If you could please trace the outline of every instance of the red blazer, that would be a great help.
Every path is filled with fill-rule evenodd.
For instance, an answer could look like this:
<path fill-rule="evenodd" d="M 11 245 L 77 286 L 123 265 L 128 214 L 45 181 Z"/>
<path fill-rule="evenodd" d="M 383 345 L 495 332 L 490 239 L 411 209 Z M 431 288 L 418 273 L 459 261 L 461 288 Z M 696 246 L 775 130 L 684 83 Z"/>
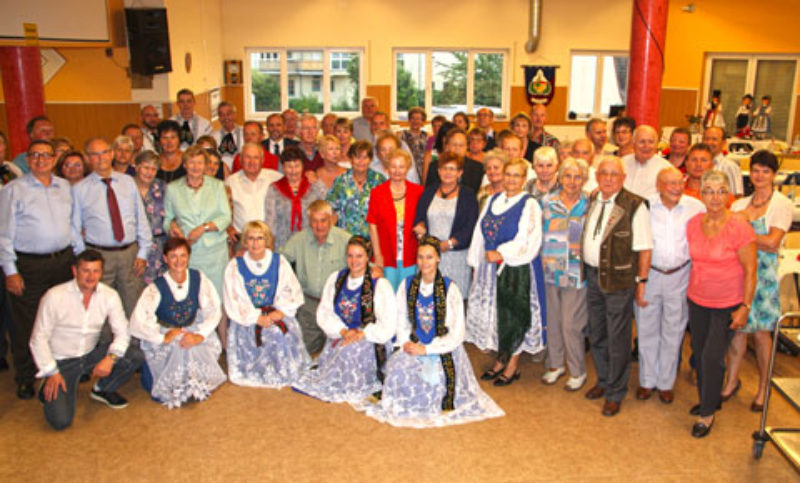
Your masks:
<path fill-rule="evenodd" d="M 384 265 L 388 267 L 396 267 L 396 259 L 397 242 L 396 238 L 397 222 L 397 216 L 390 187 L 390 180 L 376 187 L 371 191 L 366 221 L 371 224 L 375 224 L 378 232 L 380 250 L 384 258 Z M 403 257 L 403 266 L 408 267 L 416 264 L 417 239 L 412 232 L 414 218 L 418 201 L 423 191 L 423 186 L 406 181 L 406 197 L 404 201 Z"/>
<path fill-rule="evenodd" d="M 262 167 L 268 169 L 278 170 L 279 158 L 262 147 L 264 152 L 263 165 Z M 232 174 L 238 172 L 241 168 L 240 158 L 240 154 L 237 153 L 233 161 L 231 172 Z"/>

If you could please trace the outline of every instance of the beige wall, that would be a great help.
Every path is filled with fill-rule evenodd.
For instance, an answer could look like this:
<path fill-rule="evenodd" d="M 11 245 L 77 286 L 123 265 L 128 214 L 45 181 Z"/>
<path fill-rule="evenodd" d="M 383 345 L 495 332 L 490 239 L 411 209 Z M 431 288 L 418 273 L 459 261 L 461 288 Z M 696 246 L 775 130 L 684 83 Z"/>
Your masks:
<path fill-rule="evenodd" d="M 222 13 L 223 51 L 225 59 L 244 59 L 244 47 L 326 46 L 363 47 L 366 54 L 366 85 L 392 85 L 392 49 L 396 47 L 474 47 L 508 49 L 510 56 L 510 81 L 512 85 L 522 85 L 524 81 L 521 65 L 535 63 L 561 65 L 557 78 L 557 85 L 568 85 L 570 49 L 601 49 L 628 50 L 631 7 L 631 0 L 609 0 L 602 2 L 602 9 L 596 0 L 544 1 L 543 34 L 537 53 L 530 55 L 524 51 L 528 27 L 528 0 L 461 0 L 457 2 L 422 0 L 408 0 L 401 3 L 373 0 L 262 1 L 256 0 L 243 0 L 226 5 Z M 578 15 L 577 12 L 591 12 L 591 15 Z"/>
<path fill-rule="evenodd" d="M 173 99 L 179 89 L 188 88 L 198 93 L 223 86 L 222 28 L 220 20 L 222 5 L 222 0 L 165 0 L 168 16 L 173 71 L 168 76 L 170 93 Z M 192 57 L 191 71 L 187 72 L 185 65 L 185 57 L 188 52 Z"/>

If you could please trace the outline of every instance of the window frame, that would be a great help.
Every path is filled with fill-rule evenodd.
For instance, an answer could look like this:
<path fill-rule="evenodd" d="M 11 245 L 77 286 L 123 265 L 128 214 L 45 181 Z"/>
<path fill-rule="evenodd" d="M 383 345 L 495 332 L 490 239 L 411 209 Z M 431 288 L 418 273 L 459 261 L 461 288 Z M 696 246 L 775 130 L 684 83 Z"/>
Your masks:
<path fill-rule="evenodd" d="M 790 94 L 790 104 L 784 141 L 788 144 L 792 144 L 791 136 L 793 132 L 798 92 L 800 92 L 800 55 L 782 54 L 752 53 L 706 52 L 703 75 L 703 90 L 697 97 L 697 103 L 695 111 L 702 117 L 705 107 L 710 99 L 710 93 L 713 63 L 714 60 L 738 60 L 747 61 L 746 91 L 754 95 L 758 64 L 759 60 L 770 61 L 795 61 L 795 66 L 793 90 Z M 731 128 L 726 128 L 727 136 L 735 135 L 735 132 L 729 132 Z M 753 101 L 755 106 L 760 105 L 760 98 Z M 739 96 L 733 102 L 739 102 Z M 776 132 L 772 134 L 779 139 Z"/>
<path fill-rule="evenodd" d="M 429 119 L 436 114 L 432 113 L 433 105 L 433 52 L 467 52 L 466 104 L 465 112 L 469 115 L 475 115 L 474 102 L 474 62 L 476 54 L 503 54 L 503 61 L 501 91 L 501 112 L 495 114 L 495 120 L 509 119 L 510 103 L 510 84 L 509 65 L 511 58 L 510 49 L 498 48 L 478 48 L 454 47 L 405 47 L 392 49 L 392 81 L 391 110 L 392 118 L 398 120 L 406 120 L 407 112 L 397 111 L 397 54 L 425 54 L 425 110 Z"/>
<path fill-rule="evenodd" d="M 602 61 L 603 57 L 609 56 L 614 57 L 628 57 L 628 76 L 626 79 L 626 89 L 630 79 L 630 52 L 626 50 L 595 50 L 573 49 L 570 52 L 570 67 L 568 81 L 569 79 L 566 107 L 564 118 L 567 123 L 584 123 L 594 117 L 606 120 L 609 118 L 608 113 L 599 111 L 602 106 L 602 98 L 604 66 Z M 573 60 L 574 56 L 594 56 L 596 68 L 594 85 L 593 104 L 593 111 L 588 118 L 577 117 L 574 119 L 569 119 L 570 105 L 570 93 L 572 89 Z M 628 101 L 624 98 L 623 103 Z"/>
<path fill-rule="evenodd" d="M 360 63 L 358 81 L 359 99 L 363 100 L 366 95 L 365 75 L 366 49 L 362 47 L 325 47 L 305 46 L 277 47 L 262 46 L 258 47 L 245 47 L 245 61 L 243 66 L 245 111 L 247 119 L 255 119 L 264 118 L 272 114 L 281 112 L 289 107 L 288 76 L 288 52 L 305 51 L 322 51 L 322 57 L 321 61 L 323 74 L 320 83 L 320 92 L 322 93 L 323 113 L 314 113 L 318 117 L 331 112 L 343 117 L 354 118 L 360 115 L 360 105 L 353 111 L 331 111 L 331 104 L 332 71 L 331 62 L 331 52 L 349 52 L 358 54 Z M 255 111 L 252 99 L 252 78 L 251 57 L 255 54 L 262 54 L 269 52 L 275 52 L 280 54 L 281 111 Z"/>

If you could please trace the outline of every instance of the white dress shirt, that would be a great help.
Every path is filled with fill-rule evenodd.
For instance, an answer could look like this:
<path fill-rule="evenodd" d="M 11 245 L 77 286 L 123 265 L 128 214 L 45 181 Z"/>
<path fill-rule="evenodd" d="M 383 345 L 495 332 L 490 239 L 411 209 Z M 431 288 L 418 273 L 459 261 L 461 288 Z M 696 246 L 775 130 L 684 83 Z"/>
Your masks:
<path fill-rule="evenodd" d="M 227 314 L 233 321 L 244 326 L 255 326 L 262 311 L 253 305 L 252 300 L 246 290 L 244 280 L 238 268 L 238 261 L 234 258 L 228 264 L 224 272 L 223 293 L 224 306 Z M 273 301 L 271 305 L 282 312 L 287 316 L 294 317 L 298 308 L 304 304 L 303 290 L 288 261 L 281 254 L 278 271 L 277 285 Z M 248 269 L 255 275 L 260 276 L 268 270 L 274 253 L 267 249 L 264 259 L 257 261 L 253 260 L 248 253 L 243 254 L 244 261 Z"/>
<path fill-rule="evenodd" d="M 115 338 L 108 351 L 122 358 L 125 354 L 130 340 L 128 324 L 119 295 L 115 290 L 100 282 L 90 298 L 88 309 L 83 304 L 83 295 L 74 279 L 53 287 L 45 293 L 40 303 L 29 344 L 33 358 L 39 369 L 36 377 L 48 377 L 58 372 L 57 365 L 58 360 L 81 357 L 92 351 L 98 343 L 104 323 L 108 320 Z"/>
<path fill-rule="evenodd" d="M 721 153 L 714 158 L 714 169 L 719 170 L 726 174 L 729 180 L 732 192 L 737 196 L 742 196 L 744 193 L 742 172 L 739 163 L 727 158 Z"/>
<path fill-rule="evenodd" d="M 651 266 L 664 270 L 670 270 L 681 266 L 690 260 L 688 242 L 686 236 L 686 226 L 689 220 L 699 213 L 705 212 L 705 205 L 697 199 L 686 195 L 681 196 L 677 205 L 670 209 L 665 206 L 659 193 L 649 197 L 650 209 L 650 217 L 653 246 Z"/>
<path fill-rule="evenodd" d="M 165 335 L 170 329 L 157 323 L 158 318 L 155 313 L 161 301 L 161 295 L 155 283 L 151 283 L 143 291 L 131 316 L 130 325 L 131 334 L 141 339 L 157 344 L 163 343 Z M 204 273 L 200 272 L 199 308 L 193 323 L 184 328 L 188 331 L 200 334 L 207 339 L 216 328 L 222 316 L 220 300 L 214 285 Z M 190 284 L 190 277 L 188 271 L 185 280 L 181 285 L 174 281 L 168 271 L 163 275 L 174 299 L 179 302 L 184 300 L 189 294 Z"/>
<path fill-rule="evenodd" d="M 462 295 L 456 284 L 451 281 L 446 294 L 446 310 L 445 325 L 448 329 L 448 333 L 443 336 L 435 336 L 429 344 L 425 345 L 427 354 L 444 354 L 454 351 L 465 339 L 465 329 L 464 308 Z M 412 328 L 408 314 L 406 284 L 404 280 L 398 289 L 397 298 L 398 317 L 397 322 L 396 346 L 401 348 L 405 343 L 409 341 Z M 427 283 L 421 281 L 419 291 L 420 296 L 428 297 L 433 293 L 434 287 L 433 283 Z"/>
<path fill-rule="evenodd" d="M 503 256 L 503 262 L 498 272 L 506 265 L 515 267 L 531 263 L 538 253 L 541 246 L 542 230 L 542 217 L 540 205 L 533 197 L 529 197 L 525 204 L 519 221 L 517 234 L 513 239 L 498 246 L 497 251 Z M 509 198 L 502 191 L 493 204 L 488 200 L 478 219 L 473 235 L 472 241 L 467 254 L 467 262 L 469 266 L 478 267 L 485 258 L 484 238 L 481 228 L 481 222 L 491 205 L 493 214 L 500 215 L 513 207 L 524 196 L 529 196 L 525 191 Z"/>
<path fill-rule="evenodd" d="M 267 190 L 271 184 L 283 177 L 277 170 L 262 168 L 254 181 L 247 177 L 243 169 L 229 176 L 225 183 L 231 190 L 233 206 L 233 225 L 236 230 L 241 232 L 247 222 L 255 220 L 263 221 L 265 217 L 264 209 Z"/>
<path fill-rule="evenodd" d="M 622 158 L 625 165 L 626 177 L 624 183 L 624 188 L 633 193 L 644 198 L 648 198 L 657 192 L 656 182 L 658 174 L 665 168 L 672 167 L 669 162 L 657 155 L 654 155 L 643 163 L 637 161 L 634 154 L 629 154 Z"/>
<path fill-rule="evenodd" d="M 608 224 L 609 217 L 614 207 L 614 201 L 618 193 L 613 194 L 607 201 L 602 199 L 603 193 L 599 193 L 593 204 L 599 204 L 594 209 L 590 209 L 590 213 L 584 227 L 585 233 L 582 250 L 584 263 L 593 267 L 599 267 L 600 251 L 604 232 Z M 643 202 L 634 214 L 632 222 L 632 251 L 638 251 L 650 250 L 654 247 L 651 232 L 649 211 Z M 595 226 L 602 210 L 603 216 L 600 227 L 595 237 Z M 601 209 L 600 203 L 606 203 L 605 210 Z"/>
<path fill-rule="evenodd" d="M 193 143 L 196 143 L 197 139 L 202 136 L 212 134 L 212 126 L 209 120 L 195 113 L 193 115 L 191 119 L 184 119 L 179 112 L 178 114 L 171 118 L 178 123 L 182 129 L 184 122 L 188 122 L 193 136 Z M 182 142 L 180 146 L 181 150 L 184 150 L 190 146 Z"/>
<path fill-rule="evenodd" d="M 243 127 L 236 124 L 232 132 L 230 131 L 234 142 L 236 146 L 236 153 L 232 154 L 225 153 L 221 153 L 221 159 L 227 165 L 229 169 L 232 169 L 234 159 L 236 154 L 240 153 L 244 143 L 243 136 Z M 215 140 L 217 142 L 218 150 L 223 138 L 228 132 L 221 128 L 217 130 L 214 130 L 211 135 Z"/>
<path fill-rule="evenodd" d="M 384 278 L 379 278 L 375 284 L 373 304 L 375 316 L 375 322 L 367 325 L 363 328 L 365 339 L 373 343 L 380 344 L 385 343 L 395 335 L 396 328 L 395 321 L 397 311 L 395 306 L 396 302 L 395 294 L 390 283 Z M 317 324 L 326 334 L 328 338 L 335 339 L 341 338 L 340 330 L 347 328 L 346 324 L 336 313 L 334 307 L 335 287 L 339 272 L 334 272 L 328 278 L 323 290 L 317 312 Z M 360 289 L 363 283 L 364 277 L 348 277 L 345 283 L 349 290 Z"/>

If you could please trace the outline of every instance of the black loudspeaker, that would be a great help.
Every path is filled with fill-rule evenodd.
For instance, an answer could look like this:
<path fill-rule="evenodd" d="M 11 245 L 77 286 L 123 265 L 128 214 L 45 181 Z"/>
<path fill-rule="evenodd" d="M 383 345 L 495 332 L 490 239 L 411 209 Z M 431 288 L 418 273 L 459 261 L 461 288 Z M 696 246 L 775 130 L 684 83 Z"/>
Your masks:
<path fill-rule="evenodd" d="M 172 71 L 166 8 L 126 8 L 125 12 L 130 60 L 130 68 L 133 73 L 144 75 L 167 73 Z"/>

